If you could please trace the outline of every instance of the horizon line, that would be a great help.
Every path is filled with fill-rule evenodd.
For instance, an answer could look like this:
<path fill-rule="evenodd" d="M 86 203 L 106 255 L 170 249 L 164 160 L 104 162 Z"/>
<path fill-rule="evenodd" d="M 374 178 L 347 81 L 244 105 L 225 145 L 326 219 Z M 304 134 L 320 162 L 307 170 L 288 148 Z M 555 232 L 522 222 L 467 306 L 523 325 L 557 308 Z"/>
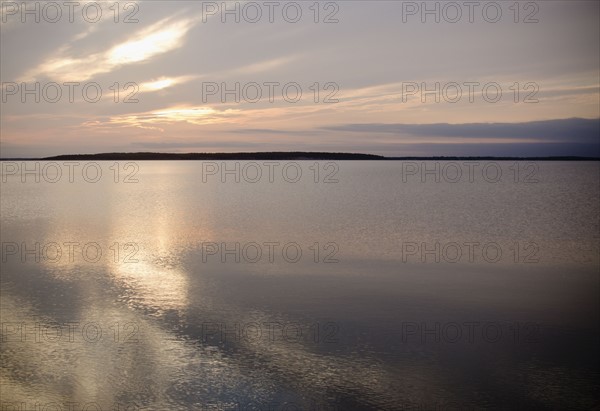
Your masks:
<path fill-rule="evenodd" d="M 581 156 L 386 156 L 374 154 L 362 153 L 307 151 L 270 151 L 248 152 L 190 152 L 186 153 L 160 152 L 109 152 L 89 154 L 66 154 L 44 157 L 20 157 L 0 158 L 0 161 L 42 161 L 65 160 L 96 160 L 100 161 L 123 160 L 155 161 L 160 160 L 176 161 L 221 160 L 362 160 L 446 160 L 513 160 L 562 161 L 600 161 L 600 157 L 596 156 L 585 157 Z"/>

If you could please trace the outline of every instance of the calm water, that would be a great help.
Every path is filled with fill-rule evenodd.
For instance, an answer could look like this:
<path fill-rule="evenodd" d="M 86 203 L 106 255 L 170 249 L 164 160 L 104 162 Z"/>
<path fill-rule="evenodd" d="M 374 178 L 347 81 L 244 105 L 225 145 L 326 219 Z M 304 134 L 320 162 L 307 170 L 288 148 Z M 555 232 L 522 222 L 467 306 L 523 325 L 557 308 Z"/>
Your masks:
<path fill-rule="evenodd" d="M 134 410 L 353 409 L 590 409 L 599 405 L 599 323 L 600 163 L 542 162 L 479 162 L 471 172 L 465 164 L 386 162 L 281 162 L 271 167 L 240 162 L 236 184 L 235 162 L 140 162 L 136 164 L 101 162 L 102 176 L 94 183 L 96 169 L 80 162 L 70 182 L 68 168 L 39 163 L 40 183 L 4 162 L 1 189 L 2 286 L 1 400 L 4 407 L 20 403 L 26 409 L 70 409 Z"/>

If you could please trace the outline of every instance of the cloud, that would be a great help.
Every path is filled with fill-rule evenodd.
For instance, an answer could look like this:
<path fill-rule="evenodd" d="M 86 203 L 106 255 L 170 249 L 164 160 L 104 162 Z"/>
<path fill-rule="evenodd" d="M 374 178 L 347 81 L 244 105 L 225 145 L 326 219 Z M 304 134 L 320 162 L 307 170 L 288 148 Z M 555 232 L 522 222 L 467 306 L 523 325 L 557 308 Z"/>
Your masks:
<path fill-rule="evenodd" d="M 242 67 L 231 70 L 228 74 L 236 74 L 240 73 L 249 74 L 254 74 L 263 72 L 267 72 L 271 71 L 275 69 L 279 69 L 297 60 L 301 56 L 289 56 L 287 57 L 277 58 L 259 62 L 255 63 Z"/>
<path fill-rule="evenodd" d="M 176 48 L 181 46 L 183 37 L 191 27 L 194 21 L 187 19 L 169 23 L 165 20 L 160 21 L 142 31 L 132 38 L 110 49 L 106 54 L 108 65 L 115 66 L 133 63 L 146 60 L 154 56 Z"/>
<path fill-rule="evenodd" d="M 164 131 L 160 126 L 180 122 L 185 122 L 197 125 L 204 125 L 220 123 L 227 121 L 231 117 L 237 115 L 239 111 L 234 109 L 220 110 L 204 106 L 175 106 L 161 109 L 140 113 L 113 116 L 107 119 L 93 120 L 84 123 L 85 126 L 97 129 L 104 127 L 134 127 Z"/>
<path fill-rule="evenodd" d="M 158 150 L 173 149 L 214 148 L 225 147 L 231 144 L 231 142 L 223 141 L 187 141 L 183 142 L 179 141 L 169 142 L 155 142 L 139 141 L 131 143 L 132 146 L 147 149 Z M 237 141 L 233 143 L 236 147 L 253 148 L 263 146 L 263 143 L 253 142 L 245 142 Z"/>
<path fill-rule="evenodd" d="M 271 24 L 265 12 L 260 23 L 235 22 L 232 13 L 224 24 L 219 13 L 203 14 L 202 2 L 181 2 L 177 7 L 165 1 L 142 1 L 135 16 L 139 24 L 120 24 L 130 12 L 122 7 L 118 25 L 113 21 L 115 4 L 101 1 L 103 21 L 90 24 L 77 15 L 73 24 L 64 19 L 58 24 L 34 24 L 32 17 L 23 25 L 19 13 L 8 16 L 8 25 L 2 24 L 2 81 L 13 84 L 22 81 L 97 81 L 103 91 L 101 100 L 91 105 L 82 95 L 82 86 L 76 87 L 73 102 L 66 87 L 61 87 L 64 97 L 56 103 L 34 103 L 34 96 L 21 93 L 7 95 L 6 84 L 2 91 L 9 101 L 1 107 L 2 141 L 16 144 L 11 150 L 18 153 L 18 146 L 52 145 L 58 154 L 79 146 L 81 151 L 97 150 L 97 146 L 123 148 L 140 139 L 168 143 L 174 138 L 184 144 L 186 139 L 244 140 L 313 149 L 372 152 L 386 149 L 395 154 L 428 149 L 438 154 L 497 150 L 529 150 L 535 146 L 545 153 L 546 146 L 597 149 L 598 122 L 580 119 L 598 117 L 598 3 L 548 2 L 538 25 L 516 24 L 509 13 L 497 24 L 459 22 L 455 24 L 422 24 L 417 15 L 409 24 L 398 24 L 400 2 L 343 2 L 337 24 L 314 24 L 314 14 L 307 8 L 301 22 L 289 24 L 277 9 Z M 505 93 L 496 105 L 485 102 L 478 86 L 472 103 L 465 86 L 460 102 L 450 104 L 442 97 L 438 104 L 430 94 L 424 104 L 418 93 L 403 100 L 403 84 L 413 81 L 430 89 L 436 82 L 497 82 Z M 301 101 L 291 104 L 284 99 L 279 85 L 271 102 L 266 86 L 258 103 L 217 94 L 205 97 L 203 82 L 216 82 L 224 90 L 231 90 L 236 83 L 297 82 L 303 90 Z M 533 97 L 540 103 L 522 104 L 530 95 L 529 82 L 540 86 Z M 133 92 L 119 87 L 133 80 L 140 87 Z M 136 104 L 122 104 L 124 99 L 137 99 Z M 516 100 L 513 84 L 520 83 Z M 334 104 L 325 103 L 326 98 L 340 100 Z M 120 82 L 115 94 L 115 80 Z"/>
<path fill-rule="evenodd" d="M 138 32 L 128 39 L 102 52 L 90 54 L 83 57 L 76 57 L 69 55 L 70 51 L 69 47 L 63 47 L 57 51 L 59 57 L 46 60 L 33 69 L 25 73 L 19 81 L 25 82 L 38 80 L 42 76 L 58 81 L 85 81 L 99 74 L 107 73 L 121 66 L 149 60 L 156 56 L 178 48 L 182 46 L 184 36 L 199 19 L 185 19 L 175 20 L 171 18 L 165 18 Z"/>
<path fill-rule="evenodd" d="M 323 127 L 324 130 L 343 132 L 360 133 L 392 134 L 398 136 L 439 137 L 448 138 L 487 139 L 496 139 L 501 138 L 510 139 L 573 143 L 598 143 L 598 135 L 600 135 L 600 119 L 591 119 L 573 118 L 571 119 L 564 119 L 515 123 L 477 123 L 455 124 L 442 123 L 434 124 L 383 124 L 379 123 L 365 124 L 349 124 Z"/>
<path fill-rule="evenodd" d="M 263 135 L 267 134 L 270 135 L 280 135 L 284 136 L 299 135 L 313 135 L 319 132 L 315 130 L 289 130 L 267 129 L 261 129 L 257 128 L 255 129 L 240 129 L 228 130 L 225 132 L 238 134 Z"/>
<path fill-rule="evenodd" d="M 180 84 L 182 84 L 199 77 L 200 76 L 190 76 L 168 77 L 163 77 L 139 84 L 140 92 L 150 92 L 157 91 L 171 87 Z"/>

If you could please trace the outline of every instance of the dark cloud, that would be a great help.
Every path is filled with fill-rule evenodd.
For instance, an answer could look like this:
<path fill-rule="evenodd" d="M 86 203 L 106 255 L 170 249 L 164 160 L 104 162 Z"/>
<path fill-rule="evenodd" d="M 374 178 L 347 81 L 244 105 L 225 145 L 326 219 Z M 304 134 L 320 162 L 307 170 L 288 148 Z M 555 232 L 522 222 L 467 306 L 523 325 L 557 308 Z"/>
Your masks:
<path fill-rule="evenodd" d="M 226 133 L 246 134 L 257 135 L 272 134 L 285 136 L 298 135 L 313 135 L 316 133 L 311 130 L 285 130 L 271 129 L 267 129 L 261 128 L 263 129 L 236 129 L 223 131 Z"/>
<path fill-rule="evenodd" d="M 238 147 L 248 147 L 250 148 L 260 146 L 264 144 L 253 142 L 238 142 L 216 141 L 200 141 L 178 142 L 148 142 L 140 141 L 131 143 L 131 146 L 141 148 L 159 150 L 189 148 L 214 148 L 225 147 L 231 145 Z"/>
<path fill-rule="evenodd" d="M 467 143 L 463 144 L 414 144 L 398 145 L 394 147 L 388 146 L 388 149 L 383 151 L 372 151 L 373 154 L 379 154 L 387 156 L 484 156 L 507 157 L 550 157 L 561 156 L 600 157 L 600 146 L 596 144 L 562 143 L 552 143 L 548 144 L 544 143 L 494 143 L 490 144 Z"/>
<path fill-rule="evenodd" d="M 574 118 L 566 119 L 527 122 L 521 123 L 478 123 L 456 124 L 441 123 L 435 124 L 383 124 L 379 123 L 361 124 L 349 124 L 338 126 L 324 127 L 325 130 L 343 132 L 382 133 L 403 136 L 463 138 L 483 139 L 490 138 L 501 138 L 520 139 L 524 141 L 539 140 L 556 143 L 561 142 L 575 144 L 583 144 L 598 145 L 600 136 L 600 119 L 589 119 Z"/>

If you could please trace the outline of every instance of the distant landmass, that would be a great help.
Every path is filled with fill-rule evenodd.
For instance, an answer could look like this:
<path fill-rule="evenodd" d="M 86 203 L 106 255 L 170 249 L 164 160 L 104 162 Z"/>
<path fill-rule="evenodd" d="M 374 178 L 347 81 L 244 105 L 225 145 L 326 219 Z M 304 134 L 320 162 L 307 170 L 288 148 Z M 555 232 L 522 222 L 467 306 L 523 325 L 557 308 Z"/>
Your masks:
<path fill-rule="evenodd" d="M 277 160 L 281 161 L 302 160 L 364 160 L 398 160 L 402 161 L 421 160 L 455 161 L 460 160 L 495 160 L 500 161 L 504 160 L 555 161 L 599 161 L 600 157 L 557 156 L 553 157 L 505 157 L 483 156 L 440 156 L 420 157 L 416 156 L 398 157 L 387 157 L 379 155 L 355 153 L 325 152 L 249 152 L 227 153 L 167 153 L 145 152 L 133 152 L 129 153 L 69 154 L 39 158 L 0 158 L 0 161 L 29 161 L 33 160 L 44 161 L 106 161 L 110 160 L 121 161 L 168 160 L 201 160 L 205 161 L 212 160 Z"/>
<path fill-rule="evenodd" d="M 228 153 L 167 153 L 139 152 L 137 153 L 113 153 L 74 155 L 63 155 L 52 157 L 44 158 L 44 160 L 134 160 L 138 161 L 145 160 L 382 160 L 386 157 L 369 154 L 339 153 L 315 152 L 250 152 Z"/>

